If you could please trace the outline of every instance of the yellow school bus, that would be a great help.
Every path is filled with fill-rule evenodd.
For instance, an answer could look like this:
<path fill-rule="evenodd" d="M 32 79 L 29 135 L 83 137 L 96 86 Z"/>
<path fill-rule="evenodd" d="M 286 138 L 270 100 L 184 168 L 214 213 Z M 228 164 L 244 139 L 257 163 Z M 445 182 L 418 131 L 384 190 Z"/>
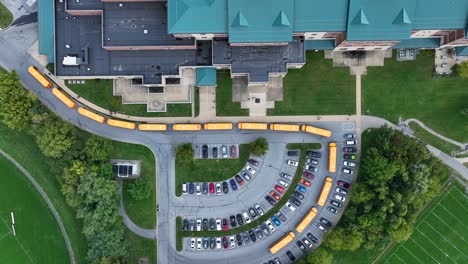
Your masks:
<path fill-rule="evenodd" d="M 284 247 L 291 242 L 292 242 L 295 236 L 293 232 L 289 232 L 289 233 L 277 242 L 270 248 L 270 252 L 273 254 L 275 254 Z"/>
<path fill-rule="evenodd" d="M 305 132 L 322 136 L 326 137 L 330 137 L 332 133 L 331 132 L 331 131 L 315 127 L 308 125 L 302 125 L 301 131 Z"/>
<path fill-rule="evenodd" d="M 105 119 L 104 117 L 94 113 L 81 107 L 78 108 L 78 113 L 97 122 L 102 123 L 106 120 Z"/>
<path fill-rule="evenodd" d="M 200 131 L 201 129 L 201 124 L 174 124 L 173 126 L 173 130 L 176 131 Z"/>
<path fill-rule="evenodd" d="M 336 172 L 336 160 L 337 150 L 336 143 L 332 142 L 329 145 L 329 172 Z"/>
<path fill-rule="evenodd" d="M 56 97 L 66 105 L 70 108 L 73 109 L 75 108 L 77 104 L 61 91 L 58 88 L 54 87 L 53 89 L 52 87 L 52 92 L 55 97 Z"/>
<path fill-rule="evenodd" d="M 110 119 L 108 119 L 107 122 L 107 124 L 111 126 L 123 128 L 127 129 L 131 129 L 131 130 L 135 129 L 136 126 L 135 123 L 118 120 Z"/>
<path fill-rule="evenodd" d="M 28 71 L 39 83 L 46 88 L 50 88 L 52 87 L 52 83 L 46 78 L 33 66 L 29 66 Z"/>
<path fill-rule="evenodd" d="M 206 123 L 208 124 L 204 124 L 204 129 L 207 130 L 231 130 L 233 128 L 233 124 L 231 123 Z"/>
<path fill-rule="evenodd" d="M 267 123 L 238 123 L 238 127 L 239 129 L 256 130 L 266 130 L 267 128 Z"/>
<path fill-rule="evenodd" d="M 323 207 L 325 203 L 329 193 L 332 186 L 333 181 L 331 177 L 327 177 L 321 192 L 319 198 L 317 202 L 317 204 Z"/>
<path fill-rule="evenodd" d="M 144 131 L 166 131 L 167 129 L 167 125 L 165 124 L 139 124 L 138 129 Z"/>
<path fill-rule="evenodd" d="M 281 131 L 298 132 L 300 130 L 300 126 L 299 125 L 283 124 L 270 124 L 270 130 Z"/>
<path fill-rule="evenodd" d="M 317 209 L 314 207 L 311 208 L 311 209 L 305 216 L 301 221 L 296 227 L 296 230 L 300 233 L 302 233 L 304 230 L 311 222 L 315 217 L 317 214 Z"/>

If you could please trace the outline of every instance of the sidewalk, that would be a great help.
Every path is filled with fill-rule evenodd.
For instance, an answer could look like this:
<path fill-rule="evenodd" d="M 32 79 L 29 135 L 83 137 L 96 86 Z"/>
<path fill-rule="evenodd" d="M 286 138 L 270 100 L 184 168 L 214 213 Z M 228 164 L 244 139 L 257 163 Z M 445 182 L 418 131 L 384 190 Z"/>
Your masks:
<path fill-rule="evenodd" d="M 413 118 L 411 118 L 406 120 L 403 122 L 407 125 L 409 125 L 409 123 L 413 122 L 417 124 L 431 134 L 447 142 L 460 147 L 461 149 L 465 149 L 468 145 L 468 144 L 459 142 L 446 137 L 438 133 L 425 125 L 425 124 L 418 120 Z"/>

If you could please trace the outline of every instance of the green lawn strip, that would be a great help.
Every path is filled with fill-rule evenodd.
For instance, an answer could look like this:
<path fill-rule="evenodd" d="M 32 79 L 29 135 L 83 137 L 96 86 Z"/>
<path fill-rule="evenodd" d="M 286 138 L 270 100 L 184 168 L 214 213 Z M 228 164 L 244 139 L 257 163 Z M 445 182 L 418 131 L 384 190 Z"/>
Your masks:
<path fill-rule="evenodd" d="M 415 123 L 410 123 L 409 125 L 412 130 L 414 131 L 414 135 L 418 138 L 424 142 L 433 146 L 446 153 L 450 155 L 452 152 L 460 149 L 459 147 L 443 140 L 435 136 L 428 132 L 417 124 Z"/>
<path fill-rule="evenodd" d="M 52 213 L 39 193 L 26 177 L 9 161 L 1 155 L 0 157 L 0 253 L 0 263 L 68 263 L 70 260 L 64 239 L 57 223 Z M 12 233 L 8 234 L 11 228 L 11 222 L 10 212 L 13 212 L 15 216 L 15 224 L 16 236 L 14 237 Z M 47 250 L 43 250 L 45 245 L 47 245 Z"/>
<path fill-rule="evenodd" d="M 302 170 L 306 157 L 306 146 L 311 146 L 311 144 L 304 144 L 305 146 L 298 148 L 293 149 L 301 149 L 301 156 L 300 156 L 298 168 L 289 188 L 286 191 L 281 200 L 277 202 L 275 206 L 269 210 L 262 216 L 248 224 L 236 228 L 230 229 L 227 231 L 199 231 L 195 232 L 187 231 L 181 231 L 182 235 L 177 238 L 177 243 L 182 243 L 183 237 L 217 237 L 234 235 L 239 233 L 244 232 L 256 227 L 272 217 L 276 213 L 280 210 L 289 199 L 292 194 L 295 190 L 295 187 L 301 178 L 302 174 Z M 321 144 L 315 142 L 314 146 L 318 146 L 321 147 Z M 182 225 L 178 225 L 176 229 L 182 229 Z M 290 149 L 288 144 L 288 149 Z"/>
<path fill-rule="evenodd" d="M 133 180 L 123 180 L 123 199 L 126 212 L 132 221 L 137 225 L 141 227 L 150 229 L 155 228 L 156 224 L 156 180 L 155 159 L 153 153 L 145 146 L 119 142 L 113 141 L 113 148 L 111 158 L 112 159 L 141 160 L 141 165 L 140 178 L 147 182 L 151 186 L 152 190 L 151 196 L 147 199 L 139 201 L 132 199 L 127 190 Z"/>
<path fill-rule="evenodd" d="M 13 16 L 11 12 L 1 3 L 0 4 L 0 29 L 5 29 L 11 24 L 13 20 Z"/>
<path fill-rule="evenodd" d="M 458 158 L 464 158 L 468 157 L 468 153 L 464 154 L 459 154 L 454 157 Z"/>
<path fill-rule="evenodd" d="M 178 216 L 176 218 L 176 250 L 180 252 L 183 248 L 183 242 L 182 225 L 182 217 Z"/>
<path fill-rule="evenodd" d="M 4 124 L 0 122 L 0 148 L 6 152 L 19 162 L 36 180 L 45 191 L 59 213 L 63 222 L 72 244 L 73 249 L 78 263 L 86 263 L 85 259 L 87 250 L 86 240 L 82 232 L 82 228 L 81 221 L 75 218 L 76 212 L 66 204 L 65 199 L 60 191 L 60 184 L 57 177 L 63 173 L 64 163 L 56 160 L 45 157 L 39 150 L 33 137 L 28 134 L 9 129 Z"/>
<path fill-rule="evenodd" d="M 344 251 L 338 251 L 327 248 L 327 252 L 328 251 L 333 254 L 334 259 L 333 260 L 333 264 L 353 264 L 372 263 L 375 258 L 381 253 L 383 248 L 385 248 L 388 244 L 388 242 L 383 242 L 375 247 L 377 248 L 369 250 Z"/>
<path fill-rule="evenodd" d="M 125 235 L 127 240 L 129 244 L 129 255 L 126 263 L 140 263 L 139 260 L 147 258 L 149 262 L 145 262 L 143 263 L 156 264 L 157 262 L 157 241 L 141 237 L 135 234 L 127 229 Z"/>
<path fill-rule="evenodd" d="M 343 68 L 333 67 L 333 61 L 330 59 L 324 59 L 324 52 L 318 52 L 308 51 L 306 54 L 306 64 L 300 69 L 290 69 L 283 81 L 283 101 L 279 102 L 275 102 L 275 109 L 268 109 L 268 115 L 334 115 L 355 114 L 355 76 L 350 75 L 349 68 Z"/>
<path fill-rule="evenodd" d="M 200 109 L 200 90 L 199 92 L 200 88 L 199 87 L 195 87 L 195 94 L 194 98 L 195 110 L 195 115 L 193 116 L 197 117 L 199 115 Z"/>
<path fill-rule="evenodd" d="M 191 103 L 181 104 L 167 104 L 167 112 L 160 113 L 152 112 L 147 112 L 147 104 L 122 104 L 121 97 L 117 96 L 113 96 L 113 81 L 104 79 L 95 79 L 93 80 L 85 80 L 85 84 L 68 84 L 68 80 L 67 83 L 68 87 L 80 96 L 93 103 L 108 110 L 124 114 L 135 116 L 162 117 L 169 117 L 176 116 L 191 117 Z"/>
<path fill-rule="evenodd" d="M 180 196 L 182 191 L 181 188 L 183 182 L 218 182 L 226 180 L 236 175 L 245 165 L 250 157 L 251 149 L 251 144 L 241 144 L 239 147 L 239 159 L 197 159 L 189 161 L 189 162 L 176 158 L 175 166 L 176 170 L 176 180 L 175 191 L 177 196 Z"/>
<path fill-rule="evenodd" d="M 362 86 L 362 114 L 378 116 L 397 124 L 399 116 L 405 118 L 416 118 L 432 129 L 448 137 L 461 142 L 468 142 L 468 109 L 466 104 L 468 97 L 466 90 L 468 86 L 468 80 L 456 77 L 433 77 L 434 57 L 420 54 L 415 61 L 397 62 L 395 58 L 385 59 L 385 67 L 369 67 L 367 75 L 363 75 Z"/>
<path fill-rule="evenodd" d="M 240 102 L 232 102 L 232 79 L 230 75 L 230 70 L 218 70 L 217 73 L 216 103 L 216 112 L 217 116 L 248 116 L 249 114 L 248 109 L 241 109 Z"/>

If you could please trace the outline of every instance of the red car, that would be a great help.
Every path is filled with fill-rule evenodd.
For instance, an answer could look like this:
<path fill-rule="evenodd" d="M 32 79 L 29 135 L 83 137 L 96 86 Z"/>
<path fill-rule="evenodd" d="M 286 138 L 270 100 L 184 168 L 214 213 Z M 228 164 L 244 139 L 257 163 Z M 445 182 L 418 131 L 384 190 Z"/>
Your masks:
<path fill-rule="evenodd" d="M 280 195 L 275 192 L 276 191 L 271 191 L 270 194 L 275 200 L 279 201 L 281 199 Z"/>
<path fill-rule="evenodd" d="M 284 194 L 285 190 L 284 188 L 278 185 L 276 185 L 275 188 L 275 190 L 281 193 L 282 194 Z"/>
<path fill-rule="evenodd" d="M 350 187 L 350 184 L 346 182 L 339 180 L 338 183 L 338 185 L 347 189 Z"/>
<path fill-rule="evenodd" d="M 245 183 L 244 182 L 240 176 L 238 175 L 236 175 L 235 178 L 239 185 L 241 186 Z"/>
<path fill-rule="evenodd" d="M 214 194 L 215 188 L 214 187 L 214 183 L 210 183 L 209 186 L 209 190 L 210 194 Z"/>
<path fill-rule="evenodd" d="M 299 183 L 305 185 L 303 186 L 309 187 L 311 186 L 311 182 L 303 178 L 301 178 L 299 182 Z"/>
<path fill-rule="evenodd" d="M 235 158 L 236 156 L 236 146 L 234 145 L 233 144 L 230 148 L 230 152 L 231 158 Z"/>
<path fill-rule="evenodd" d="M 315 175 L 307 171 L 304 171 L 303 174 L 303 176 L 310 179 L 314 179 Z"/>
<path fill-rule="evenodd" d="M 223 218 L 222 222 L 223 226 L 223 230 L 226 231 L 228 231 L 229 228 L 228 223 L 228 219 L 224 218 Z"/>
<path fill-rule="evenodd" d="M 226 249 L 229 247 L 229 242 L 227 237 L 226 236 L 222 238 L 222 240 L 223 248 Z"/>

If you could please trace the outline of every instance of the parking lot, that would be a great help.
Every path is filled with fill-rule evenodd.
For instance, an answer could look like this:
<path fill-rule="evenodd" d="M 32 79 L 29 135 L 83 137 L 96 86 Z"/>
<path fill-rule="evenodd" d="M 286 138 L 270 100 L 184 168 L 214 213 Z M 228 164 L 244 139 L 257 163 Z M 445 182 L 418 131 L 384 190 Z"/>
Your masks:
<path fill-rule="evenodd" d="M 197 159 L 235 159 L 239 158 L 239 144 L 225 144 L 219 143 L 221 144 L 196 144 L 194 147 L 195 151 L 194 152 L 194 158 Z"/>

